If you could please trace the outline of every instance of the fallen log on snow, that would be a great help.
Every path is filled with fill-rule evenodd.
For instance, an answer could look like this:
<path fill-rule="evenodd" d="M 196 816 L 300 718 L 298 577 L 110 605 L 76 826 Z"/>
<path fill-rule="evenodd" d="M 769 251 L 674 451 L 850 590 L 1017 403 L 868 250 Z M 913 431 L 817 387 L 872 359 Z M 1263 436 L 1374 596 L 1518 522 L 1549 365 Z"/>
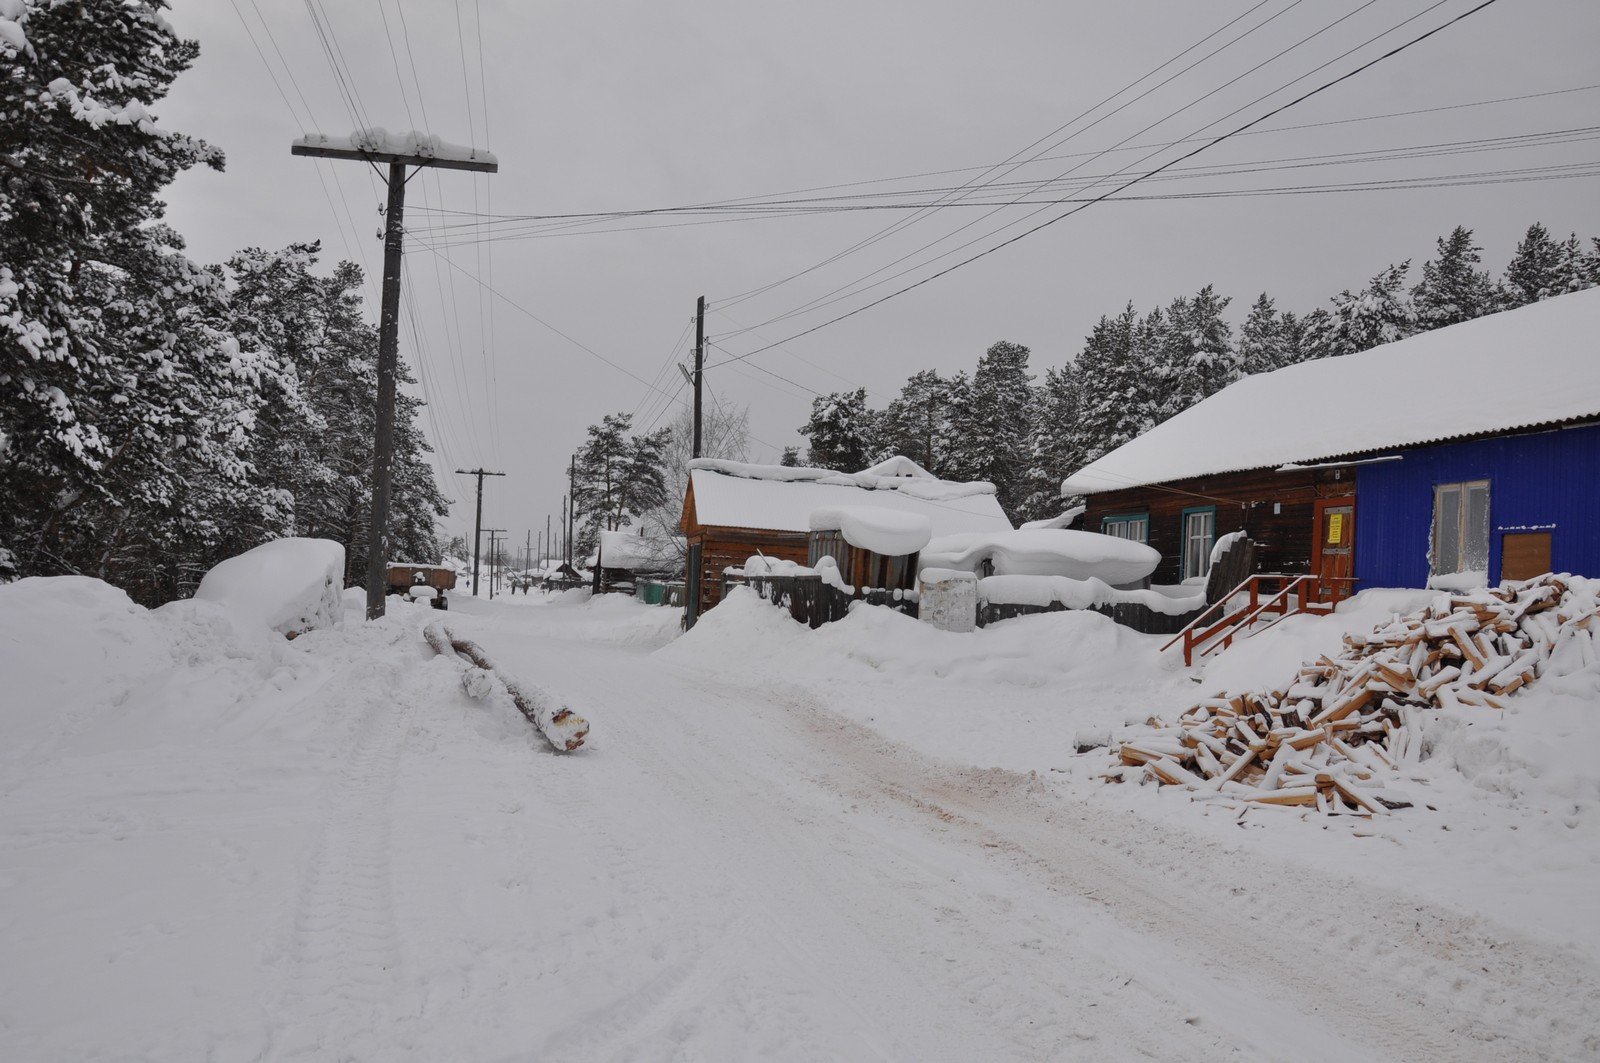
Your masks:
<path fill-rule="evenodd" d="M 589 722 L 563 706 L 552 706 L 551 700 L 541 692 L 525 688 L 512 677 L 496 668 L 478 644 L 455 636 L 441 619 L 428 624 L 423 635 L 432 648 L 441 655 L 456 655 L 476 666 L 463 672 L 463 686 L 470 697 L 481 697 L 490 687 L 485 681 L 488 676 L 498 677 L 519 710 L 552 747 L 561 752 L 573 751 L 582 745 L 589 731 Z"/>

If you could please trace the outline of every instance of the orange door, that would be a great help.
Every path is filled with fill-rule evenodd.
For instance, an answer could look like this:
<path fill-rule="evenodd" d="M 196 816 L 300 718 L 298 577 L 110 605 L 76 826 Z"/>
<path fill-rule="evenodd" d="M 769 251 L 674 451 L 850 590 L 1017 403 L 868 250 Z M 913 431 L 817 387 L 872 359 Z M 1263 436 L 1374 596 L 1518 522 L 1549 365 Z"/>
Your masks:
<path fill-rule="evenodd" d="M 1321 594 L 1322 600 L 1338 600 L 1353 592 L 1354 563 L 1354 497 L 1319 499 L 1315 505 L 1315 543 L 1313 555 L 1313 571 L 1322 579 Z"/>

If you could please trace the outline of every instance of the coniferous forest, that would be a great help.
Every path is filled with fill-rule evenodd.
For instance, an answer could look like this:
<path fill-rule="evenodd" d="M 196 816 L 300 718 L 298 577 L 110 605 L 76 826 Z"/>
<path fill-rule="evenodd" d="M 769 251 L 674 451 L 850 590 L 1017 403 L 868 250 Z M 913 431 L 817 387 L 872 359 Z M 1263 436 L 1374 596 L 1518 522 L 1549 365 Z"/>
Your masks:
<path fill-rule="evenodd" d="M 308 535 L 340 541 L 346 548 L 348 580 L 365 569 L 377 332 L 363 312 L 361 270 L 349 263 L 323 263 L 317 243 L 241 251 L 222 264 L 201 264 L 186 256 L 183 237 L 163 222 L 162 190 L 189 167 L 224 167 L 222 148 L 155 125 L 149 110 L 198 56 L 197 42 L 180 39 L 153 7 L 107 4 L 37 6 L 28 24 L 26 55 L 9 48 L 0 90 L 0 499 L 0 575 L 82 574 L 103 578 L 149 605 L 183 596 L 214 562 L 281 535 Z M 436 520 L 445 510 L 417 421 L 420 403 L 401 392 L 391 532 L 397 557 L 437 560 Z"/>

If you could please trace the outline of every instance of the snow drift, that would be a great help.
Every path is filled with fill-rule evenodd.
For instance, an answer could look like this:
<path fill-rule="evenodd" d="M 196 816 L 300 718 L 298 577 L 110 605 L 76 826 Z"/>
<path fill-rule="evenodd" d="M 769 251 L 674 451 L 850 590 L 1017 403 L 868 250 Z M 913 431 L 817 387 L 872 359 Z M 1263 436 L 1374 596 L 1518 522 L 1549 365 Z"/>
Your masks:
<path fill-rule="evenodd" d="M 343 615 L 341 596 L 345 558 L 343 546 L 327 539 L 286 538 L 264 544 L 218 564 L 204 576 L 194 598 L 218 603 L 238 618 L 292 637 L 309 630 L 339 625 Z"/>
<path fill-rule="evenodd" d="M 1099 579 L 1115 587 L 1142 582 L 1154 571 L 1161 557 L 1157 551 L 1144 544 L 1093 532 L 1064 529 L 1023 529 L 1015 531 L 945 535 L 932 540 L 922 552 L 921 562 L 924 566 L 978 572 L 984 561 L 991 561 L 994 575 L 1062 576 L 1076 580 Z"/>

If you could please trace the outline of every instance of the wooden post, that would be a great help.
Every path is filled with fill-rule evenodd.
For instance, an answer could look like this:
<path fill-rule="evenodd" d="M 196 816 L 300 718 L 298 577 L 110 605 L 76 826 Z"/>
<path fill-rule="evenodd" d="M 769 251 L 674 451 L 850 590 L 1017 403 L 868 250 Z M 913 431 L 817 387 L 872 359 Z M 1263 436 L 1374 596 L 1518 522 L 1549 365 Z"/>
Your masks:
<path fill-rule="evenodd" d="M 473 546 L 472 594 L 477 597 L 478 591 L 480 548 L 482 532 L 482 514 L 483 482 L 484 476 L 504 476 L 505 473 L 485 470 L 481 468 L 470 470 L 456 469 L 457 474 L 474 475 L 477 480 L 477 494 Z"/>
<path fill-rule="evenodd" d="M 693 376 L 694 397 L 693 402 L 693 458 L 703 457 L 702 444 L 702 404 L 704 361 L 704 322 L 706 301 L 703 295 L 697 299 L 696 326 L 695 364 Z"/>

